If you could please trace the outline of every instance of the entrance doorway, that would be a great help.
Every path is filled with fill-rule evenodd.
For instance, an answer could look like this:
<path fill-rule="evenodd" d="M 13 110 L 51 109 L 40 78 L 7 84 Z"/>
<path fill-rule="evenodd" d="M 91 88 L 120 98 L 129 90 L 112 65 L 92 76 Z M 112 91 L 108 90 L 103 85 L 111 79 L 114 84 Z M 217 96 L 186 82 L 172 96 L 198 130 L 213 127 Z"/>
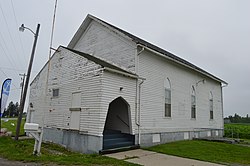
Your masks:
<path fill-rule="evenodd" d="M 107 115 L 104 129 L 103 134 L 103 149 L 112 149 L 117 148 L 126 147 L 134 145 L 134 135 L 131 135 L 131 131 L 132 129 L 131 124 L 130 109 L 129 105 L 122 97 L 118 97 L 109 104 L 108 112 Z"/>

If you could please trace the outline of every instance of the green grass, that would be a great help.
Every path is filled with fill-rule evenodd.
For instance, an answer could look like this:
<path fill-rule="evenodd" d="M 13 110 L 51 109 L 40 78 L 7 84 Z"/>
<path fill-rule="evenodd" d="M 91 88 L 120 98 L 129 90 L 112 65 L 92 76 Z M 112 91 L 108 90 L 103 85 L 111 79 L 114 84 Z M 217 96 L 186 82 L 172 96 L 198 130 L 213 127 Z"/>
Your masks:
<path fill-rule="evenodd" d="M 224 126 L 225 136 L 231 138 L 237 138 L 246 139 L 250 139 L 250 124 L 248 123 L 243 124 L 241 123 L 235 123 L 231 124 L 225 124 Z"/>
<path fill-rule="evenodd" d="M 173 155 L 182 157 L 195 159 L 205 161 L 224 164 L 244 164 L 249 165 L 250 163 L 250 147 L 246 147 L 238 145 L 222 143 L 203 141 L 193 140 L 191 141 L 180 141 L 156 146 L 148 148 L 147 149 L 152 151 L 159 152 L 165 154 Z"/>
<path fill-rule="evenodd" d="M 12 136 L 15 136 L 16 132 L 16 129 L 17 119 L 12 120 L 8 120 L 6 123 L 3 118 L 2 123 L 2 128 L 7 128 L 7 130 L 12 132 Z M 24 135 L 24 125 L 25 121 L 23 118 L 22 121 L 20 129 L 20 134 L 19 134 L 20 136 Z M 14 123 L 14 127 L 13 125 Z"/>
<path fill-rule="evenodd" d="M 15 141 L 13 140 L 9 137 L 0 137 L 0 157 L 2 157 L 11 160 L 15 160 L 27 162 L 37 162 L 47 164 L 56 163 L 54 164 L 73 165 L 108 165 L 110 166 L 114 165 L 119 165 L 123 166 L 128 165 L 136 165 L 134 164 L 123 161 L 103 156 L 97 154 L 87 155 L 69 151 L 66 149 L 60 146 L 54 144 L 50 144 L 44 143 L 42 145 L 41 151 L 42 155 L 40 156 L 36 156 L 32 155 L 34 143 L 34 140 L 23 140 Z"/>

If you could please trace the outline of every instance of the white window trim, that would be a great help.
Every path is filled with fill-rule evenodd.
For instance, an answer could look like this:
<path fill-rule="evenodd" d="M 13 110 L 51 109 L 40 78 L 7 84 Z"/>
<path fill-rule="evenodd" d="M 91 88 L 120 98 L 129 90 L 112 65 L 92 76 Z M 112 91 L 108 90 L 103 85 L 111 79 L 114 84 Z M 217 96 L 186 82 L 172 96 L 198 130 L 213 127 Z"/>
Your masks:
<path fill-rule="evenodd" d="M 197 102 L 196 91 L 194 87 L 195 86 L 191 86 L 191 92 L 190 99 L 191 103 L 190 101 L 191 107 L 190 106 L 191 110 L 190 109 L 191 113 L 190 111 L 191 115 L 191 119 L 194 120 L 198 119 L 197 118 Z M 192 110 L 193 104 L 192 99 L 193 95 L 195 100 L 194 99 L 195 113 L 194 115 L 196 116 L 192 117 L 193 113 L 193 108 Z"/>
<path fill-rule="evenodd" d="M 163 118 L 166 119 L 172 119 L 172 91 L 170 79 L 167 77 L 168 78 L 164 79 L 164 91 L 163 89 L 164 94 L 163 111 L 164 109 L 163 114 Z M 166 105 L 165 107 L 166 101 L 166 89 L 170 91 L 170 116 L 166 116 Z"/>
<path fill-rule="evenodd" d="M 214 120 L 214 99 L 212 91 L 210 91 L 209 96 L 209 120 L 212 121 Z M 211 111 L 213 113 L 212 115 L 212 119 L 211 116 Z M 212 102 L 212 106 L 211 108 L 211 104 Z M 212 111 L 211 109 L 212 107 Z"/>

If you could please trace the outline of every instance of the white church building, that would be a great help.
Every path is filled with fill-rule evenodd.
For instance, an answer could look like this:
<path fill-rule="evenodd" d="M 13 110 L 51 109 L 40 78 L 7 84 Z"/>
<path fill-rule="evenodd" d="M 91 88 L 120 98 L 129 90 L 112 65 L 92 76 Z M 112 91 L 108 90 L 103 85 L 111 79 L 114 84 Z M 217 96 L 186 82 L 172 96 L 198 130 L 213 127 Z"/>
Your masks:
<path fill-rule="evenodd" d="M 43 127 L 44 135 L 44 140 L 63 145 L 72 150 L 84 153 L 97 153 L 112 149 L 140 146 L 144 147 L 174 141 L 205 137 L 222 137 L 224 128 L 223 119 L 223 100 L 222 87 L 227 83 L 221 79 L 177 56 L 91 15 L 88 15 L 83 22 L 67 47 L 60 46 L 31 83 L 30 88 L 29 106 L 27 122 L 39 123 Z"/>

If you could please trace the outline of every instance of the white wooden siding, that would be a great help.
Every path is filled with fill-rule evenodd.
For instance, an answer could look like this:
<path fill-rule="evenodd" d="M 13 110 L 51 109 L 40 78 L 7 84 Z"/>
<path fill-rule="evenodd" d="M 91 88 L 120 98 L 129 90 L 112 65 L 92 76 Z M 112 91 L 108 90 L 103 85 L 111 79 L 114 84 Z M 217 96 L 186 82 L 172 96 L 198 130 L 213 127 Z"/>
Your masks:
<path fill-rule="evenodd" d="M 34 111 L 32 112 L 33 116 L 33 122 L 35 123 L 39 123 L 41 127 L 42 124 L 43 125 L 44 116 L 45 110 L 49 111 L 48 106 L 45 105 L 45 96 L 44 98 L 45 92 L 45 86 L 47 74 L 47 64 L 36 77 L 33 81 L 30 87 L 30 91 L 29 102 L 33 104 L 33 109 Z"/>
<path fill-rule="evenodd" d="M 134 134 L 137 128 L 136 129 L 135 120 L 135 109 L 136 89 L 136 79 L 109 72 L 105 71 L 103 75 L 102 84 L 102 93 L 101 104 L 102 110 L 100 118 L 100 121 L 102 121 L 100 128 L 104 128 L 105 123 L 107 114 L 107 111 L 110 103 L 115 99 L 119 97 L 121 97 L 126 100 L 126 101 L 129 105 L 130 109 L 129 112 L 131 118 L 130 121 L 131 119 L 130 125 L 131 123 L 132 133 Z M 120 87 L 123 87 L 122 91 L 120 91 Z"/>
<path fill-rule="evenodd" d="M 147 79 L 142 83 L 141 104 L 141 118 L 142 132 L 149 133 L 151 132 L 178 131 L 194 130 L 196 128 L 222 128 L 222 120 L 221 93 L 221 88 L 220 83 L 214 81 L 180 65 L 175 64 L 164 58 L 145 50 L 139 56 L 139 76 Z M 169 77 L 171 84 L 171 104 L 172 109 L 171 114 L 171 118 L 164 117 L 164 80 Z M 195 88 L 196 92 L 196 120 L 191 119 L 191 88 L 192 84 Z M 209 110 L 209 92 L 212 91 L 214 96 L 214 119 L 210 121 Z M 201 82 L 196 85 L 196 83 L 203 79 L 207 80 L 205 83 Z"/>
<path fill-rule="evenodd" d="M 43 69 L 38 75 L 32 83 L 31 87 L 30 100 L 34 106 L 34 122 L 50 127 L 53 127 L 65 129 L 69 129 L 70 123 L 70 113 L 69 108 L 71 108 L 72 102 L 72 93 L 77 92 L 81 92 L 81 106 L 82 110 L 80 114 L 80 122 L 79 126 L 81 131 L 91 133 L 95 135 L 99 132 L 98 128 L 93 126 L 99 125 L 100 104 L 101 96 L 101 79 L 102 71 L 101 66 L 90 61 L 83 57 L 73 53 L 61 47 L 57 53 L 55 53 L 50 63 L 50 71 L 48 85 L 48 90 L 44 98 L 45 90 L 45 86 L 47 75 L 47 64 Z M 52 89 L 59 88 L 59 97 L 52 97 Z"/>
<path fill-rule="evenodd" d="M 136 44 L 131 41 L 120 36 L 106 27 L 94 21 L 92 21 L 89 26 L 79 40 L 73 49 L 90 54 L 90 55 L 97 56 L 103 58 L 108 61 L 114 63 L 131 71 L 135 71 L 135 62 Z"/>

